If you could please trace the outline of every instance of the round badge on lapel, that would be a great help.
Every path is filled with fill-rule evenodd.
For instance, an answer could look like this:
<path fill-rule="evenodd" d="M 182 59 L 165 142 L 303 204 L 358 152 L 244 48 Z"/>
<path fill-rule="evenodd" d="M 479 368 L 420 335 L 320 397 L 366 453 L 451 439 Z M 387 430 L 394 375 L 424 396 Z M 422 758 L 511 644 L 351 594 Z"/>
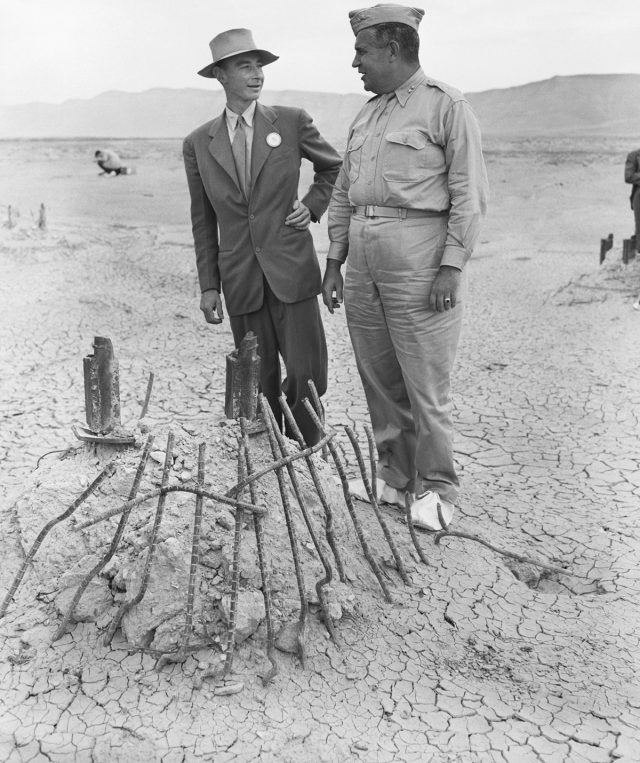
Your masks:
<path fill-rule="evenodd" d="M 273 148 L 279 146 L 282 141 L 281 135 L 275 132 L 271 132 L 273 133 L 268 134 L 266 138 L 266 142 L 269 146 Z"/>

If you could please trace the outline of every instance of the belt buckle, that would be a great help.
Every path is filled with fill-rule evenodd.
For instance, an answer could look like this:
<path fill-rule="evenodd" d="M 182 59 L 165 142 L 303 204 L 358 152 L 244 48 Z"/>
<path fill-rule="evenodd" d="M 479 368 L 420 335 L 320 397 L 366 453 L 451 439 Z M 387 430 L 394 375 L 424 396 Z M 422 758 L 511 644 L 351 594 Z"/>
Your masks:
<path fill-rule="evenodd" d="M 364 212 L 364 216 L 367 217 L 376 217 L 375 210 L 375 205 L 365 205 Z"/>

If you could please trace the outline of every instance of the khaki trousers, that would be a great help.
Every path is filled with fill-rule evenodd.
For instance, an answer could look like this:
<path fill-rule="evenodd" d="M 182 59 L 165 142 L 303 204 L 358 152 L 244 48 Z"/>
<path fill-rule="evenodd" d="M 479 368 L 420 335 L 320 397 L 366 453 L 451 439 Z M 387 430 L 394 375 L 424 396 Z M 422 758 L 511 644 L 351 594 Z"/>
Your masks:
<path fill-rule="evenodd" d="M 351 218 L 345 288 L 345 307 L 348 326 L 368 404 L 378 452 L 378 476 L 392 487 L 414 491 L 435 490 L 445 500 L 456 501 L 459 484 L 453 461 L 450 377 L 458 342 L 463 312 L 464 284 L 456 308 L 440 313 L 429 310 L 428 302 L 431 286 L 439 268 L 447 232 L 447 218 L 371 218 L 355 215 Z"/>

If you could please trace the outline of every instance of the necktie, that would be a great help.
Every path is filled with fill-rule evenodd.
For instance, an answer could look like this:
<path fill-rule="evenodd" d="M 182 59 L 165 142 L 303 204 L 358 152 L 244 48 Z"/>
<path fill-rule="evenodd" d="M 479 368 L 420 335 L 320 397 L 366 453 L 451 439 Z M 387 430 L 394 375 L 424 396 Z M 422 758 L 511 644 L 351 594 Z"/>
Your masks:
<path fill-rule="evenodd" d="M 239 116 L 237 120 L 232 145 L 232 150 L 238 178 L 241 189 L 248 200 L 250 183 L 250 169 L 247 154 L 247 137 L 245 127 L 246 123 L 243 116 Z"/>

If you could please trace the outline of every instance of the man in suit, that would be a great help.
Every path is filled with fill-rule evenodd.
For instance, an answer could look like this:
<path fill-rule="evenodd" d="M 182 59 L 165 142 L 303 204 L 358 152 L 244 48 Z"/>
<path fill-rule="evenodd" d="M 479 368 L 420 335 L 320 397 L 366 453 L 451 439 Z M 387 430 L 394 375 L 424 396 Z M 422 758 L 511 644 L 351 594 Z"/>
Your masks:
<path fill-rule="evenodd" d="M 320 437 L 301 402 L 308 395 L 307 380 L 313 380 L 321 396 L 327 389 L 327 348 L 317 300 L 321 287 L 320 271 L 309 228 L 310 221 L 317 222 L 326 210 L 342 159 L 320 135 L 308 114 L 302 109 L 257 104 L 264 82 L 263 67 L 278 59 L 271 52 L 257 48 L 248 29 L 231 29 L 216 36 L 210 43 L 213 62 L 198 73 L 202 76 L 217 79 L 224 88 L 227 102 L 224 113 L 193 131 L 184 141 L 183 151 L 191 202 L 191 215 L 201 296 L 200 307 L 208 324 L 219 324 L 223 319 L 222 289 L 236 347 L 250 330 L 256 333 L 261 364 L 261 389 L 281 423 L 278 397 L 283 390 L 307 444 L 315 444 Z M 301 158 L 311 161 L 315 172 L 313 182 L 302 200 L 297 199 Z M 281 384 L 280 355 L 286 368 L 286 380 Z"/>

